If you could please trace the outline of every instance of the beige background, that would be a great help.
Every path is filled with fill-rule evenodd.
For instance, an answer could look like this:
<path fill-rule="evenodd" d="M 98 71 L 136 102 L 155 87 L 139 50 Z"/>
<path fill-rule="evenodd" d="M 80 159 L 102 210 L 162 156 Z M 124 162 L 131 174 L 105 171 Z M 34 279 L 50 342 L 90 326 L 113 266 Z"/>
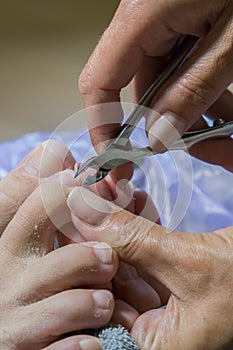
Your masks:
<path fill-rule="evenodd" d="M 83 107 L 80 95 L 77 88 L 77 79 L 84 65 L 106 27 L 110 21 L 120 0 L 0 0 L 0 89 L 0 142 L 33 131 L 52 131 L 65 119 Z M 128 89 L 122 96 L 124 101 L 130 101 Z"/>
<path fill-rule="evenodd" d="M 67 117 L 83 107 L 80 95 L 77 88 L 77 79 L 85 63 L 111 18 L 119 2 L 115 0 L 7 0 L 0 0 L 1 9 L 0 20 L 0 141 L 15 137 L 33 131 L 52 131 L 62 121 Z"/>

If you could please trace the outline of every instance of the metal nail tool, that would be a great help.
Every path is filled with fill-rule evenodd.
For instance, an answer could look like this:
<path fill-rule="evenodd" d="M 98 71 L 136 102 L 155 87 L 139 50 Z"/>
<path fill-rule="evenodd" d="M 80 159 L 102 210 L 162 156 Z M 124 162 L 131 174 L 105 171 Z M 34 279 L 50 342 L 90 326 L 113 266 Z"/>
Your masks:
<path fill-rule="evenodd" d="M 82 186 L 88 186 L 101 180 L 113 169 L 130 161 L 134 162 L 139 159 L 155 154 L 156 153 L 149 147 L 125 149 L 130 137 L 140 120 L 145 114 L 147 106 L 149 107 L 153 99 L 160 89 L 176 70 L 183 65 L 191 53 L 198 41 L 198 38 L 193 36 L 185 36 L 168 62 L 162 74 L 158 76 L 154 82 L 149 88 L 139 102 L 139 103 L 131 113 L 126 121 L 121 127 L 120 132 L 116 138 L 106 149 L 104 153 L 91 158 L 84 162 L 75 175 L 76 177 L 88 168 L 94 168 L 96 172 L 94 175 L 88 175 L 82 184 Z M 233 132 L 233 122 L 226 123 L 222 120 L 219 125 L 196 131 L 188 132 L 180 139 L 171 146 L 168 150 L 184 149 L 188 149 L 196 143 L 208 138 L 230 136 Z"/>

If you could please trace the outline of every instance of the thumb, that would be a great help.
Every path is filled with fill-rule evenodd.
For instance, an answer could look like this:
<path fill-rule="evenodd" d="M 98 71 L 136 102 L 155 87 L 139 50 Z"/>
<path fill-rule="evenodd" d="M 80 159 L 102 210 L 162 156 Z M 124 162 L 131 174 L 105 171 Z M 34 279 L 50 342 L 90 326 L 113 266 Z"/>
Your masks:
<path fill-rule="evenodd" d="M 78 187 L 71 192 L 68 199 L 68 204 L 71 210 L 73 221 L 76 227 L 86 240 L 96 240 L 106 242 L 116 250 L 121 260 L 133 266 L 155 287 L 158 280 L 180 297 L 185 294 L 190 282 L 186 280 L 187 273 L 192 273 L 194 268 L 192 260 L 195 256 L 195 248 L 197 251 L 202 243 L 199 235 L 187 234 L 180 232 L 173 232 L 168 234 L 165 228 L 152 222 L 140 216 L 135 215 L 97 196 L 87 189 Z M 179 289 L 182 285 L 182 290 Z"/>

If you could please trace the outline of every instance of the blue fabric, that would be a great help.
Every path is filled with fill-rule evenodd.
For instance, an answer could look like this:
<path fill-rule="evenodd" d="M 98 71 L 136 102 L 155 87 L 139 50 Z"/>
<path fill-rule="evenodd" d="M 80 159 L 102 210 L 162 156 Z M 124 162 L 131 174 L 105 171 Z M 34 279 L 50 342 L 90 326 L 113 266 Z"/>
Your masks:
<path fill-rule="evenodd" d="M 134 180 L 138 186 L 146 190 L 152 197 L 160 213 L 162 224 L 167 227 L 173 229 L 190 232 L 199 232 L 212 231 L 224 227 L 233 225 L 233 174 L 217 166 L 207 164 L 189 156 L 184 151 L 172 151 L 164 154 L 151 157 L 139 163 L 135 171 Z M 21 137 L 15 140 L 0 143 L 0 179 L 4 177 L 8 172 L 16 166 L 19 162 L 29 151 L 42 142 L 50 137 L 50 133 L 33 133 Z M 95 154 L 89 138 L 89 133 L 85 129 L 78 134 L 73 132 L 62 132 L 52 136 L 62 142 L 70 149 L 77 161 L 81 161 Z M 135 140 L 142 142 L 144 137 L 140 133 L 136 133 Z"/>

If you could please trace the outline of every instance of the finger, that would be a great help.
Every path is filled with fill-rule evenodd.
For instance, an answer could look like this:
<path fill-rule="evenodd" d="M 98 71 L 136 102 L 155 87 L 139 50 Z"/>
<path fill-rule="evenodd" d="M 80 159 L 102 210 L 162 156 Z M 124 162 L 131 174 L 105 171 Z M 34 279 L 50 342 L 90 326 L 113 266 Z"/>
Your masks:
<path fill-rule="evenodd" d="M 0 182 L 0 210 L 1 214 L 0 223 L 0 236 L 5 228 L 21 205 L 39 184 L 39 178 L 46 178 L 59 171 L 66 168 L 72 168 L 74 164 L 74 160 L 71 154 L 67 149 L 67 148 L 57 141 L 51 140 L 39 146 L 29 153 L 19 165 Z"/>
<path fill-rule="evenodd" d="M 214 103 L 205 113 L 205 116 L 212 120 L 213 122 L 219 119 L 220 118 L 227 122 L 229 122 L 233 120 L 233 95 L 231 91 L 227 89 L 222 94 Z M 208 127 L 208 125 L 204 118 L 199 118 L 192 126 L 189 130 L 198 130 L 203 129 Z"/>
<path fill-rule="evenodd" d="M 22 273 L 19 282 L 16 278 L 15 284 L 15 288 L 17 292 L 17 297 L 22 304 L 25 300 L 39 300 L 62 291 L 78 287 L 103 285 L 111 281 L 117 270 L 118 266 L 118 261 L 116 253 L 105 243 L 93 242 L 78 244 L 71 244 L 58 249 L 48 254 L 27 266 Z M 20 283 L 23 277 L 24 284 Z"/>
<path fill-rule="evenodd" d="M 78 229 L 87 240 L 100 240 L 106 242 L 116 250 L 121 260 L 135 267 L 141 276 L 147 281 L 156 289 L 158 281 L 175 294 L 187 298 L 185 294 L 190 287 L 190 281 L 186 280 L 185 276 L 193 271 L 194 267 L 194 261 L 197 257 L 198 262 L 196 268 L 200 267 L 201 261 L 206 259 L 205 249 L 209 249 L 206 245 L 206 240 L 201 235 L 189 234 L 181 232 L 169 232 L 164 228 L 148 220 L 124 210 L 107 201 L 105 201 L 86 189 L 82 188 L 78 188 L 72 191 L 68 199 L 68 204 L 71 209 L 74 223 Z M 74 203 L 78 200 L 82 205 L 82 211 L 77 212 Z M 183 254 L 179 254 L 182 250 Z M 198 254 L 199 251 L 203 253 Z"/>
<path fill-rule="evenodd" d="M 57 238 L 58 236 L 59 245 L 62 246 L 69 244 L 80 242 L 85 242 L 85 240 L 79 232 L 73 227 L 72 223 L 69 223 L 69 230 L 66 229 L 65 235 L 64 233 L 58 232 Z M 109 188 L 108 183 L 105 177 L 103 180 L 94 184 L 89 186 L 88 188 L 95 193 L 96 193 L 101 197 L 106 199 L 111 200 L 112 198 L 111 192 Z M 83 182 L 87 177 L 89 175 L 93 175 L 93 173 L 92 169 L 88 168 L 87 170 L 79 175 L 77 179 L 77 186 L 81 186 Z M 76 172 L 80 166 L 80 164 L 76 164 L 74 172 L 75 171 Z"/>
<path fill-rule="evenodd" d="M 75 223 L 82 234 L 88 239 L 90 238 L 107 242 L 116 250 L 121 260 L 135 267 L 140 274 L 156 291 L 156 281 L 162 283 L 172 293 L 166 308 L 166 317 L 161 317 L 161 309 L 153 310 L 151 315 L 141 328 L 136 339 L 141 345 L 146 334 L 147 343 L 141 347 L 147 349 L 158 344 L 162 349 L 171 340 L 178 344 L 182 340 L 182 346 L 185 350 L 191 342 L 188 335 L 193 334 L 193 339 L 197 339 L 197 335 L 200 330 L 207 326 L 206 332 L 216 329 L 215 316 L 212 323 L 206 323 L 205 317 L 213 308 L 210 300 L 218 301 L 220 310 L 225 302 L 217 297 L 230 291 L 232 285 L 228 283 L 232 271 L 228 269 L 229 275 L 226 279 L 224 275 L 229 264 L 229 256 L 232 252 L 232 237 L 225 234 L 224 238 L 220 235 L 209 233 L 201 235 L 174 231 L 170 232 L 158 225 L 117 207 L 113 204 L 98 197 L 86 189 L 82 188 L 73 190 L 68 200 L 69 205 L 72 211 L 72 197 L 82 201 L 82 212 L 77 213 L 73 208 L 73 214 L 76 218 Z M 198 323 L 197 318 L 196 306 L 199 302 L 203 307 Z M 189 325 L 197 324 L 195 336 L 190 330 Z M 159 324 L 162 333 L 157 337 L 156 328 Z M 226 339 L 229 339 L 229 330 L 222 329 L 226 335 Z M 192 321 L 189 316 L 193 315 Z M 151 332 L 145 333 L 146 329 Z M 142 315 L 147 316 L 148 312 Z"/>
<path fill-rule="evenodd" d="M 122 179 L 118 181 L 112 174 L 104 178 L 102 181 L 101 181 L 87 187 L 93 192 L 97 194 L 102 198 L 112 201 L 112 200 L 119 205 L 121 205 L 134 212 L 133 188 L 131 183 L 127 180 Z M 72 230 L 72 226 L 68 233 L 66 229 L 66 235 L 59 233 L 58 236 L 60 245 L 64 245 L 66 244 L 84 241 L 86 240 L 77 231 L 77 229 Z M 88 175 L 93 175 L 92 169 L 88 169 L 83 173 L 81 173 L 77 180 L 77 184 L 81 185 Z"/>
<path fill-rule="evenodd" d="M 156 291 L 138 275 L 136 270 L 133 267 L 123 263 L 120 263 L 118 271 L 113 281 L 114 292 L 118 298 L 123 300 L 130 305 L 140 313 L 142 313 L 151 309 L 157 308 L 161 306 L 161 301 L 160 297 Z"/>
<path fill-rule="evenodd" d="M 63 339 L 52 344 L 42 349 L 45 350 L 101 350 L 102 348 L 102 342 L 96 337 L 89 336 L 83 335 L 76 335 L 78 336 L 74 336 Z"/>
<path fill-rule="evenodd" d="M 131 11 L 131 20 L 128 22 L 128 16 L 124 4 L 120 4 L 119 8 L 114 18 L 109 27 L 105 32 L 98 45 L 85 67 L 79 79 L 79 88 L 87 108 L 86 113 L 88 126 L 92 142 L 96 148 L 98 153 L 102 153 L 106 146 L 110 142 L 116 137 L 120 130 L 120 124 L 123 118 L 123 112 L 122 107 L 119 102 L 121 89 L 127 85 L 132 79 L 142 64 L 146 48 L 140 43 L 144 41 L 139 35 L 138 30 L 138 22 L 144 27 L 145 23 L 141 23 L 141 16 L 138 11 Z M 161 36 L 155 36 L 152 46 L 154 48 L 159 47 L 159 51 L 162 57 L 166 53 L 174 46 L 176 39 L 174 32 L 169 30 L 167 26 L 162 24 L 160 20 L 156 21 L 156 16 L 154 16 L 152 25 L 156 31 L 160 32 Z M 128 164 L 113 170 L 113 174 L 117 179 L 124 178 L 131 179 L 133 169 L 132 164 Z M 147 31 L 147 26 L 142 29 L 142 33 Z M 103 56 L 106 60 L 103 66 Z"/>
<path fill-rule="evenodd" d="M 88 127 L 93 145 L 95 146 L 97 153 L 103 153 L 108 145 L 113 142 L 116 136 L 120 130 L 120 125 L 122 121 L 123 112 L 119 103 L 106 103 L 102 105 L 96 105 L 86 109 L 85 112 L 88 123 Z M 118 167 L 112 170 L 112 172 L 117 179 L 124 178 L 129 179 L 132 177 L 133 169 L 133 164 L 129 162 Z M 125 141 L 128 143 L 128 140 Z M 101 116 L 101 118 L 98 117 Z"/>
<path fill-rule="evenodd" d="M 118 299 L 116 299 L 115 302 L 115 306 L 113 315 L 111 319 L 111 323 L 112 322 L 115 324 L 119 324 L 126 328 L 126 329 L 130 330 L 132 326 L 138 317 L 139 315 L 138 311 L 131 306 L 127 303 L 122 300 Z"/>
<path fill-rule="evenodd" d="M 140 99 L 148 88 L 154 81 L 159 72 L 161 72 L 165 62 L 164 58 L 150 57 L 145 57 L 144 61 L 142 66 L 135 76 L 132 86 L 133 90 L 134 102 L 138 103 Z M 233 93 L 227 88 L 213 104 L 212 106 L 205 111 L 205 115 L 214 121 L 222 117 L 225 121 L 231 121 L 233 117 Z M 200 117 L 193 127 L 193 130 L 195 130 L 203 128 L 207 125 L 203 119 Z"/>
<path fill-rule="evenodd" d="M 166 61 L 165 57 L 158 57 L 144 56 L 143 61 L 132 81 L 132 88 L 133 98 L 135 103 L 139 103 L 140 100 L 144 94 L 151 85 L 162 71 L 163 69 L 166 65 Z"/>
<path fill-rule="evenodd" d="M 156 208 L 154 203 L 148 194 L 144 190 L 137 188 L 135 188 L 135 184 L 125 179 L 118 180 L 113 176 L 107 176 L 103 182 L 102 180 L 102 191 L 99 191 L 98 182 L 96 187 L 94 188 L 89 187 L 93 192 L 97 194 L 102 198 L 112 201 L 117 205 L 123 208 L 136 214 L 146 218 L 154 222 L 159 222 L 159 214 Z M 104 193 L 108 193 L 108 196 L 104 195 Z"/>
<path fill-rule="evenodd" d="M 112 201 L 118 205 L 127 208 L 127 210 L 134 211 L 134 202 L 133 198 L 134 190 L 134 185 L 126 179 L 120 179 L 119 181 L 111 174 L 108 175 L 101 181 L 95 184 L 88 187 L 92 192 L 98 194 L 102 198 Z M 81 184 L 84 178 L 90 174 L 88 170 L 83 174 L 85 176 L 81 178 Z"/>
<path fill-rule="evenodd" d="M 225 90 L 224 92 L 216 101 L 205 113 L 205 115 L 212 119 L 214 121 L 220 118 L 221 118 L 228 122 L 233 120 L 233 93 L 229 90 Z"/>
<path fill-rule="evenodd" d="M 213 164 L 219 165 L 232 172 L 233 171 L 232 150 L 233 144 L 232 140 L 228 137 L 229 138 L 219 138 L 206 140 L 195 144 L 189 150 L 190 154 L 206 162 Z M 233 120 L 233 94 L 227 89 L 217 100 L 204 114 L 214 121 L 220 118 L 224 119 L 227 123 Z M 202 129 L 204 126 L 199 123 L 200 119 L 198 121 L 198 126 L 196 122 L 192 129 L 196 130 L 198 129 Z M 201 118 L 202 122 L 204 120 Z"/>
<path fill-rule="evenodd" d="M 223 167 L 229 171 L 233 172 L 233 160 L 232 156 L 233 152 L 233 140 L 230 138 L 217 138 L 215 139 L 211 139 L 200 142 L 193 146 L 190 150 L 190 154 L 204 161 L 212 164 L 219 165 Z"/>
<path fill-rule="evenodd" d="M 93 184 L 87 187 L 91 190 L 91 191 L 99 195 L 99 196 L 108 200 L 112 200 L 112 194 L 107 181 L 108 177 L 108 176 L 103 179 L 103 180 Z M 82 173 L 78 176 L 78 183 L 81 187 L 82 184 L 89 175 L 93 175 L 93 169 L 89 168 L 84 172 Z"/>
<path fill-rule="evenodd" d="M 102 183 L 100 188 L 98 185 L 89 187 L 94 193 L 98 193 L 102 197 L 112 200 L 114 197 L 114 202 L 122 206 L 135 213 L 154 221 L 158 221 L 158 214 L 153 202 L 145 192 L 141 190 L 134 190 L 134 187 L 127 181 L 122 181 L 115 182 L 115 179 L 111 177 L 107 177 Z M 129 271 L 130 267 L 126 267 L 124 272 L 121 273 L 122 269 L 119 269 L 114 283 L 115 287 L 114 290 L 118 297 L 124 300 L 141 312 L 150 308 L 160 306 L 161 303 L 158 294 L 141 278 L 137 274 L 133 268 Z M 160 291 L 163 302 L 167 295 L 162 287 L 157 289 Z M 144 302 L 140 301 L 144 300 Z"/>
<path fill-rule="evenodd" d="M 232 81 L 233 71 L 233 62 L 229 53 L 231 50 L 231 40 L 228 33 L 232 31 L 231 9 L 229 6 L 210 31 L 205 39 L 191 57 L 177 73 L 172 76 L 172 77 L 160 92 L 156 99 L 152 104 L 153 109 L 163 116 L 158 120 L 154 120 L 153 116 L 148 118 L 149 141 L 151 148 L 161 150 L 162 144 L 165 149 L 172 145 L 205 111 L 213 104 Z"/>
<path fill-rule="evenodd" d="M 191 305 L 186 305 L 185 308 L 173 298 L 170 299 L 166 309 L 158 309 L 149 311 L 138 317 L 131 329 L 132 336 L 139 345 L 141 350 L 152 349 L 196 349 L 201 345 L 203 349 L 211 350 L 215 348 L 229 350 L 232 348 L 232 332 L 231 327 L 227 327 L 226 324 L 220 324 L 216 313 L 216 317 L 211 317 L 207 323 L 206 318 L 210 311 L 212 313 L 212 305 L 209 298 L 201 304 L 202 308 L 197 308 Z M 206 334 L 211 334 L 211 338 L 206 339 Z M 216 300 L 214 304 L 215 305 L 214 309 L 216 309 Z M 215 332 L 217 328 L 219 332 Z"/>
<path fill-rule="evenodd" d="M 161 283 L 153 281 L 156 286 L 156 292 L 141 278 L 137 274 L 136 270 L 133 269 L 129 271 L 130 267 L 128 265 L 123 272 L 120 267 L 115 279 L 115 286 L 114 290 L 118 297 L 128 302 L 129 304 L 134 306 L 137 310 L 142 311 L 142 308 L 158 307 L 162 302 L 163 306 L 167 301 L 170 293 Z M 150 220 L 153 222 L 159 222 L 159 215 L 153 202 L 146 192 L 140 189 L 136 189 L 127 181 L 119 181 L 116 183 L 114 178 L 110 177 L 106 177 L 105 186 L 108 186 L 112 194 L 112 198 L 115 198 L 114 203 L 121 206 L 134 213 Z M 146 298 L 144 298 L 144 294 L 148 294 Z M 95 189 L 93 193 L 98 193 Z M 161 301 L 157 302 L 160 297 Z M 142 302 L 143 299 L 146 303 Z"/>
<path fill-rule="evenodd" d="M 156 208 L 154 203 L 148 194 L 144 191 L 140 189 L 136 189 L 134 192 L 134 201 L 135 209 L 134 213 L 143 217 L 153 222 L 160 223 L 159 214 Z"/>
<path fill-rule="evenodd" d="M 172 332 L 172 348 L 175 349 L 174 344 L 175 344 L 174 340 L 176 337 L 176 332 L 178 332 L 176 326 L 171 327 L 171 323 L 169 323 L 173 321 L 172 315 L 170 315 L 171 319 L 170 321 L 166 315 L 166 309 L 157 309 L 155 310 L 151 310 L 139 316 L 133 325 L 131 331 L 132 336 L 135 340 L 142 350 L 151 349 L 158 349 L 169 348 L 167 341 L 167 339 L 170 339 Z M 171 333 L 169 327 L 173 328 Z"/>
<path fill-rule="evenodd" d="M 68 223 L 66 226 L 64 233 L 58 231 L 55 238 L 55 246 L 56 248 L 70 244 L 85 242 L 85 240 L 82 236 L 77 230 L 73 224 L 74 223 Z"/>
<path fill-rule="evenodd" d="M 142 21 L 142 10 L 147 11 L 148 7 L 141 6 L 141 12 L 134 6 L 125 3 L 121 3 L 109 27 L 103 35 L 96 49 L 90 58 L 81 75 L 79 81 L 79 87 L 80 91 L 83 96 L 86 108 L 98 104 L 98 107 L 88 111 L 87 118 L 91 136 L 94 145 L 105 140 L 114 138 L 119 130 L 115 125 L 122 120 L 122 109 L 120 104 L 113 104 L 113 109 L 111 114 L 104 111 L 104 103 L 120 101 L 120 90 L 129 83 L 142 65 L 145 53 L 149 55 L 152 51 L 154 55 L 165 56 L 174 45 L 176 41 L 176 34 L 167 27 L 159 18 L 158 13 L 151 13 L 151 27 L 154 29 L 152 34 L 148 28 L 147 21 Z M 103 66 L 103 57 L 106 59 Z M 128 15 L 128 10 L 130 14 L 130 22 Z M 154 35 L 158 31 L 160 35 Z M 150 39 L 153 35 L 153 40 Z M 93 122 L 95 126 L 93 129 Z"/>
<path fill-rule="evenodd" d="M 18 334 L 21 334 L 20 341 L 20 346 L 25 348 L 28 343 L 34 344 L 39 342 L 40 348 L 47 345 L 56 340 L 64 334 L 70 332 L 90 328 L 98 328 L 105 325 L 110 320 L 114 306 L 114 300 L 112 294 L 106 290 L 84 290 L 83 289 L 66 291 L 55 295 L 33 304 L 16 309 L 15 313 L 10 315 L 12 319 L 20 319 L 16 326 L 15 342 L 18 338 Z M 9 321 L 4 323 L 8 326 Z"/>
<path fill-rule="evenodd" d="M 43 182 L 41 184 L 25 201 L 21 206 L 7 227 L 1 239 L 1 243 L 6 249 L 9 252 L 14 256 L 20 257 L 26 259 L 30 257 L 30 259 L 39 257 L 44 255 L 53 249 L 54 241 L 54 237 L 57 230 L 62 230 L 65 225 L 71 221 L 70 213 L 66 204 L 66 199 L 70 191 L 72 185 L 74 185 L 73 174 L 70 170 L 66 170 Z"/>

